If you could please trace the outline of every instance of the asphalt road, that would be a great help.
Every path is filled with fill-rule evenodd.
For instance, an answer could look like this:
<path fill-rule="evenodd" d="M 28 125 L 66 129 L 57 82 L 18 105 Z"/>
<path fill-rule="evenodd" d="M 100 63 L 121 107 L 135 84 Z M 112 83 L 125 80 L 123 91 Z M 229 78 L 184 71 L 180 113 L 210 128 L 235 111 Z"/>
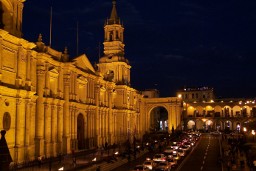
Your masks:
<path fill-rule="evenodd" d="M 176 168 L 172 168 L 172 171 L 222 171 L 221 164 L 218 163 L 218 157 L 220 153 L 219 135 L 202 134 L 200 139 L 192 150 L 183 160 L 179 162 L 177 167 Z M 142 165 L 145 160 L 148 157 L 152 158 L 155 153 L 148 153 L 143 156 L 131 162 L 121 166 L 111 171 L 130 171 L 137 165 Z"/>
<path fill-rule="evenodd" d="M 196 171 L 222 171 L 221 164 L 218 163 L 218 157 L 220 154 L 220 150 L 219 137 L 218 135 L 202 134 L 200 139 L 196 147 L 191 152 L 175 170 L 176 171 L 187 171 L 191 170 Z"/>

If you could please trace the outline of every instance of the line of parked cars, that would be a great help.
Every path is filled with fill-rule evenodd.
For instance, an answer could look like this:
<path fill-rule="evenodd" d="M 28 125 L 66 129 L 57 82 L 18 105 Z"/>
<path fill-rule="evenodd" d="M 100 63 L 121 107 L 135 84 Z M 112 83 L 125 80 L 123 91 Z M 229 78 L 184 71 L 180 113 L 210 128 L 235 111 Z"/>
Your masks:
<path fill-rule="evenodd" d="M 171 170 L 178 165 L 179 161 L 187 155 L 191 149 L 195 144 L 199 138 L 201 134 L 197 132 L 191 132 L 189 133 L 183 133 L 177 140 L 170 142 L 170 144 L 164 148 L 164 150 L 160 153 L 155 154 L 151 160 L 151 158 L 147 158 L 142 165 L 137 165 L 134 169 L 133 171 L 146 171 L 150 170 L 155 171 L 169 171 Z"/>

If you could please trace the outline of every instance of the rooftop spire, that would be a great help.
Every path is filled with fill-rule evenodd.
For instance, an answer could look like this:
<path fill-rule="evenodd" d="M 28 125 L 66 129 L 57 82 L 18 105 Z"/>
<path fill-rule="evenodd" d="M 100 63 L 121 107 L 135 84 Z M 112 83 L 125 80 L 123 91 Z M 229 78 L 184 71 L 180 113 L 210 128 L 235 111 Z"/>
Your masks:
<path fill-rule="evenodd" d="M 116 0 L 112 0 L 112 4 L 113 4 L 111 13 L 110 20 L 109 18 L 107 24 L 120 24 L 120 20 L 117 14 L 116 5 Z"/>

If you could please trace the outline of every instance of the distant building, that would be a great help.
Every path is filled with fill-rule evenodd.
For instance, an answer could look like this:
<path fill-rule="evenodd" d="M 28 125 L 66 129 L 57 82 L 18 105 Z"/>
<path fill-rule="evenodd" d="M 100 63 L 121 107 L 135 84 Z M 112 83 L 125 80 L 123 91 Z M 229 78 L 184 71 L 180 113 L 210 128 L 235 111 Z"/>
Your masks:
<path fill-rule="evenodd" d="M 147 89 L 143 91 L 142 90 L 142 94 L 144 98 L 159 98 L 159 90 L 155 89 Z"/>
<path fill-rule="evenodd" d="M 230 130 L 235 131 L 233 130 L 241 131 L 243 126 L 245 128 L 248 122 L 256 117 L 256 105 L 255 99 L 216 99 L 214 93 L 213 88 L 205 87 L 201 87 L 197 88 L 187 88 L 183 90 L 179 90 L 177 93 L 177 97 L 183 101 L 182 110 L 183 110 L 182 114 L 183 118 L 183 129 L 194 129 L 207 131 L 216 130 Z"/>
<path fill-rule="evenodd" d="M 189 102 L 201 102 L 203 101 L 207 102 L 215 99 L 214 95 L 213 88 L 209 87 L 199 87 L 197 88 L 185 88 L 181 90 L 178 90 L 177 95 L 177 96 L 181 97 L 184 101 Z"/>

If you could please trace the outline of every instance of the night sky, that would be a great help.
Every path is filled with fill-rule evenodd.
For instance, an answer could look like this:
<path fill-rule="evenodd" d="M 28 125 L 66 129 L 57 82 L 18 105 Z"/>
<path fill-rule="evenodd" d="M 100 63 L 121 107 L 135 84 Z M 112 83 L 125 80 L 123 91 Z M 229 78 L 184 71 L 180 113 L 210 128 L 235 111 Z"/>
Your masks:
<path fill-rule="evenodd" d="M 216 96 L 220 98 L 252 98 L 256 97 L 256 68 L 255 64 L 256 60 L 256 0 L 216 0 L 212 1 L 198 0 L 169 0 L 157 1 L 149 0 L 145 1 L 141 0 L 117 0 L 117 12 L 124 26 L 125 56 L 130 62 L 131 66 L 131 84 L 135 89 L 140 90 L 155 88 L 160 90 L 160 96 L 175 96 L 177 90 L 184 87 L 207 86 L 214 88 Z M 111 16 L 112 0 L 76 0 L 72 1 L 62 0 L 27 0 L 25 3 L 23 17 L 23 30 L 24 38 L 36 43 L 39 33 L 42 33 L 44 44 L 49 45 L 50 6 L 52 6 L 53 12 L 52 39 L 52 48 L 62 52 L 67 45 L 71 57 L 76 57 L 77 24 L 78 26 L 79 48 L 79 55 L 85 53 L 93 65 L 98 60 L 99 54 L 99 48 L 102 56 L 103 48 L 104 21 Z"/>

